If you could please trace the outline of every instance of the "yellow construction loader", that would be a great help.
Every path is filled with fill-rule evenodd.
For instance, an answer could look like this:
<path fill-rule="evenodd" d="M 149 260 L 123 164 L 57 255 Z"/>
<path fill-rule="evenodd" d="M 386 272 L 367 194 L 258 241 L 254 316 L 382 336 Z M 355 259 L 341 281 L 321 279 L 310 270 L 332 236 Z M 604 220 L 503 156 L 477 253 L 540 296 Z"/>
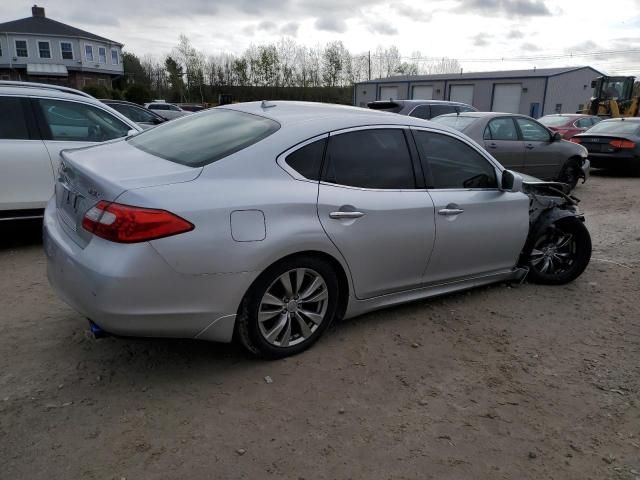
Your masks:
<path fill-rule="evenodd" d="M 640 100 L 638 96 L 633 97 L 633 89 L 635 77 L 631 76 L 625 77 L 615 77 L 603 76 L 592 81 L 593 94 L 585 109 L 579 113 L 602 116 L 606 118 L 629 117 L 635 117 L 639 116 L 639 108 Z"/>

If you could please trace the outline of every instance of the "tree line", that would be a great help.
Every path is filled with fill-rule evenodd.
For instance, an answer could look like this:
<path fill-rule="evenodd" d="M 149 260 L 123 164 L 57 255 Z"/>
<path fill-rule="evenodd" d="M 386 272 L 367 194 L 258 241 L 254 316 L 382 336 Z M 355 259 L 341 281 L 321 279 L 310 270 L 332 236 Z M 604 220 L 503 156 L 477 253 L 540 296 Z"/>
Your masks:
<path fill-rule="evenodd" d="M 396 46 L 378 47 L 373 51 L 355 54 L 349 51 L 341 41 L 334 41 L 322 46 L 310 47 L 299 44 L 289 37 L 274 43 L 250 46 L 241 54 L 224 53 L 211 55 L 196 49 L 186 35 L 180 35 L 178 43 L 169 54 L 161 58 L 148 55 L 138 56 L 130 52 L 123 52 L 124 77 L 114 83 L 114 90 L 106 92 L 94 92 L 101 96 L 121 97 L 139 103 L 159 97 L 174 102 L 217 103 L 221 95 L 229 95 L 236 101 L 278 98 L 294 98 L 342 103 L 352 103 L 352 84 L 374 78 L 385 78 L 390 76 L 443 73 L 452 73 L 461 70 L 458 60 L 446 58 L 434 61 L 415 51 L 407 60 L 402 57 Z"/>

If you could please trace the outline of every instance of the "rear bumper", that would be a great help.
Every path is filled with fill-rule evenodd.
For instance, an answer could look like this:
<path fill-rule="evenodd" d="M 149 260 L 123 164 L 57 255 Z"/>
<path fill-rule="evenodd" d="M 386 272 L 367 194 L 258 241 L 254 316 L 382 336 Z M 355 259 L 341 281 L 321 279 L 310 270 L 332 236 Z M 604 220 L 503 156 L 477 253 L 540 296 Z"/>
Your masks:
<path fill-rule="evenodd" d="M 625 168 L 637 166 L 640 166 L 640 157 L 632 154 L 605 154 L 589 153 L 589 158 L 593 167 L 596 168 Z"/>
<path fill-rule="evenodd" d="M 250 273 L 199 275 L 183 275 L 171 268 L 149 243 L 123 245 L 114 243 L 95 237 L 83 248 L 74 243 L 61 227 L 55 212 L 55 202 L 50 202 L 45 213 L 43 226 L 44 246 L 48 261 L 47 272 L 50 283 L 59 296 L 79 312 L 94 322 L 107 332 L 119 335 L 194 338 L 227 342 L 232 339 L 235 316 L 242 297 L 256 276 Z"/>

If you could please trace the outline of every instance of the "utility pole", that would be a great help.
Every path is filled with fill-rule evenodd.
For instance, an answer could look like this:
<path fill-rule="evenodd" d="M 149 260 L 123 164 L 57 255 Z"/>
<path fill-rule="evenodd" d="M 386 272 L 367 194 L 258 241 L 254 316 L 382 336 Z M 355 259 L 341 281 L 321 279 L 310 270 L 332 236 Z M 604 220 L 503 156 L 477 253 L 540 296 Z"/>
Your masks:
<path fill-rule="evenodd" d="M 369 49 L 368 54 L 368 79 L 370 82 L 371 78 L 371 52 Z"/>

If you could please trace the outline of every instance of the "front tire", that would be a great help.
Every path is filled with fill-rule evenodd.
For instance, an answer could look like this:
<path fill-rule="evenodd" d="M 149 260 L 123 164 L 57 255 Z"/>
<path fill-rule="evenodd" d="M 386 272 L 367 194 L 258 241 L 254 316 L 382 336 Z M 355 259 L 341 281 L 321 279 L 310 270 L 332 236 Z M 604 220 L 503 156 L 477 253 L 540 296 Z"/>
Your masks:
<path fill-rule="evenodd" d="M 564 284 L 572 281 L 582 274 L 590 260 L 592 248 L 590 235 L 583 222 L 575 217 L 569 217 L 560 220 L 544 229 L 535 240 L 527 261 L 529 269 L 528 277 L 532 282 L 541 284 L 556 285 Z"/>
<path fill-rule="evenodd" d="M 575 189 L 579 180 L 581 177 L 581 172 L 580 165 L 579 161 L 574 159 L 570 159 L 565 165 L 562 170 L 559 177 L 559 181 L 568 184 L 571 190 Z"/>
<path fill-rule="evenodd" d="M 302 352 L 315 343 L 333 321 L 337 310 L 339 290 L 337 275 L 328 263 L 315 257 L 301 256 L 287 259 L 271 267 L 261 274 L 251 287 L 243 300 L 236 323 L 236 333 L 241 344 L 252 354 L 268 358 L 281 358 Z"/>

